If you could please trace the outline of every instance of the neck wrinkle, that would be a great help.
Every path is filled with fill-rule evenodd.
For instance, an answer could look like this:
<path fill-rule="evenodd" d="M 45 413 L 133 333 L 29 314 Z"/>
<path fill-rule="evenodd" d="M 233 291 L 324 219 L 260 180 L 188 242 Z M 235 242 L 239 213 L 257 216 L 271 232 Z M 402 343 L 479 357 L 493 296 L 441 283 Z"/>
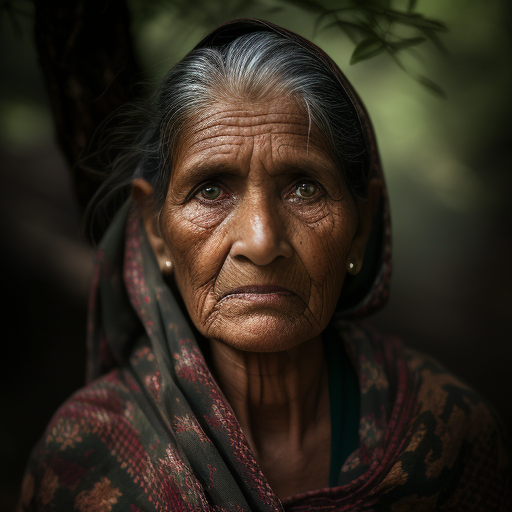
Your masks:
<path fill-rule="evenodd" d="M 319 336 L 283 352 L 264 353 L 244 352 L 215 340 L 210 340 L 213 373 L 232 408 L 256 457 L 276 443 L 285 443 L 300 451 L 307 433 L 317 425 L 323 415 L 330 414 L 329 407 L 327 368 L 321 337 Z"/>

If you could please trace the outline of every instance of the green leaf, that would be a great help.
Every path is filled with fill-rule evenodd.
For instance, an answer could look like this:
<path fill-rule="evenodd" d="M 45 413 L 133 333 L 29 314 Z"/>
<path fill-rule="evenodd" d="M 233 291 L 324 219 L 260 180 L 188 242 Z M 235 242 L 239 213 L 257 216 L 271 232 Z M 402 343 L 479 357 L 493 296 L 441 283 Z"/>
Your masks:
<path fill-rule="evenodd" d="M 421 84 L 439 97 L 446 98 L 446 95 L 444 91 L 441 87 L 431 80 L 422 75 L 416 75 L 414 78 Z"/>
<path fill-rule="evenodd" d="M 335 20 L 322 28 L 322 30 L 327 30 L 336 27 L 342 32 L 343 32 L 355 43 L 361 39 L 361 37 L 367 37 L 370 35 L 374 35 L 374 33 L 366 24 L 362 23 L 360 24 L 343 20 Z"/>
<path fill-rule="evenodd" d="M 438 21 L 434 20 L 427 19 L 420 15 L 412 14 L 408 15 L 403 15 L 395 16 L 395 19 L 401 23 L 421 29 L 427 29 L 440 32 L 445 32 L 449 29 L 442 23 Z"/>
<path fill-rule="evenodd" d="M 420 30 L 434 45 L 440 52 L 444 54 L 448 54 L 448 52 L 445 45 L 442 41 L 437 33 L 431 30 L 427 29 L 420 29 Z"/>
<path fill-rule="evenodd" d="M 318 30 L 321 24 L 324 20 L 326 17 L 334 15 L 336 11 L 335 9 L 330 9 L 328 10 L 326 9 L 316 17 L 314 28 L 315 32 Z"/>
<path fill-rule="evenodd" d="M 323 27 L 326 30 L 335 27 L 335 26 L 339 28 L 343 31 L 347 28 L 351 28 L 362 32 L 368 34 L 373 32 L 366 24 L 362 23 L 358 24 L 358 23 L 342 20 L 337 19 Z"/>
<path fill-rule="evenodd" d="M 372 36 L 360 42 L 356 47 L 353 52 L 350 60 L 350 64 L 354 64 L 361 61 L 368 59 L 377 55 L 385 51 L 386 50 L 386 46 L 384 42 L 376 36 Z"/>
<path fill-rule="evenodd" d="M 323 21 L 329 16 L 333 16 L 335 12 L 335 10 L 325 10 L 317 16 L 315 22 L 314 21 L 314 26 L 313 33 L 315 38 L 317 35 L 321 28 L 320 28 Z M 325 28 L 324 26 L 322 29 Z"/>
<path fill-rule="evenodd" d="M 390 52 L 389 54 L 394 61 L 398 66 L 402 70 L 413 79 L 422 85 L 436 95 L 445 99 L 446 95 L 441 87 L 431 80 L 420 74 L 404 66 L 396 54 Z"/>
<path fill-rule="evenodd" d="M 392 43 L 390 42 L 387 43 L 390 48 L 394 51 L 399 51 L 405 49 L 410 48 L 419 44 L 423 43 L 427 39 L 424 37 L 414 37 L 416 38 L 402 39 L 401 41 Z"/>
<path fill-rule="evenodd" d="M 426 29 L 443 32 L 447 31 L 447 27 L 442 23 L 436 20 L 427 19 L 421 14 L 409 12 L 402 12 L 391 9 L 383 9 L 372 7 L 368 7 L 368 9 L 377 13 L 384 18 L 389 19 L 387 20 L 397 22 L 420 29 Z"/>

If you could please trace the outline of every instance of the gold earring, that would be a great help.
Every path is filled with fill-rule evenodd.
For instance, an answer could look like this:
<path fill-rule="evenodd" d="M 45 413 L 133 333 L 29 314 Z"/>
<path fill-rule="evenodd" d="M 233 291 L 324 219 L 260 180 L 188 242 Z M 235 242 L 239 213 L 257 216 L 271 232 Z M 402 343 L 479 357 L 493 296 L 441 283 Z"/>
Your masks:
<path fill-rule="evenodd" d="M 168 268 L 172 266 L 172 264 L 168 259 L 165 263 L 166 267 L 168 267 Z"/>

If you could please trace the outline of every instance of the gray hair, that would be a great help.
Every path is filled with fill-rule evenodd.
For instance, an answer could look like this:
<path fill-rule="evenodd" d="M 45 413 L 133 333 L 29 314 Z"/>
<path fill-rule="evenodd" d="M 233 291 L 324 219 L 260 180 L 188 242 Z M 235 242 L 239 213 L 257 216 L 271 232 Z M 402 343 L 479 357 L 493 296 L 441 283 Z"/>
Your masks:
<path fill-rule="evenodd" d="M 207 107 L 217 99 L 258 101 L 286 94 L 295 97 L 304 108 L 311 122 L 330 145 L 331 155 L 338 166 L 350 192 L 356 196 L 365 196 L 367 188 L 368 173 L 364 135 L 357 114 L 335 74 L 316 54 L 285 35 L 267 31 L 258 31 L 240 36 L 221 46 L 207 46 L 194 49 L 170 71 L 164 79 L 156 96 L 149 122 L 139 135 L 137 146 L 139 153 L 135 176 L 144 178 L 154 186 L 156 206 L 160 209 L 165 200 L 175 151 L 181 134 L 188 121 L 199 120 L 206 115 Z"/>

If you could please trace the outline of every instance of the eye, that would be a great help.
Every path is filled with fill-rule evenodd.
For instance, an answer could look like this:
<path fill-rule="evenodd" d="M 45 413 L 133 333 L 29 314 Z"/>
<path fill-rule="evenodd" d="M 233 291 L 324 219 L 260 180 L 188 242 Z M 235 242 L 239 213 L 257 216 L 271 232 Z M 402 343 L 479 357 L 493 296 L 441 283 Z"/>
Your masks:
<path fill-rule="evenodd" d="M 214 184 L 209 184 L 205 186 L 204 186 L 199 192 L 203 198 L 209 200 L 213 200 L 217 199 L 221 196 L 222 192 L 222 188 L 218 185 Z"/>
<path fill-rule="evenodd" d="M 314 196 L 317 192 L 317 187 L 314 183 L 310 182 L 301 182 L 297 184 L 295 191 L 296 195 L 302 198 L 310 198 Z"/>

